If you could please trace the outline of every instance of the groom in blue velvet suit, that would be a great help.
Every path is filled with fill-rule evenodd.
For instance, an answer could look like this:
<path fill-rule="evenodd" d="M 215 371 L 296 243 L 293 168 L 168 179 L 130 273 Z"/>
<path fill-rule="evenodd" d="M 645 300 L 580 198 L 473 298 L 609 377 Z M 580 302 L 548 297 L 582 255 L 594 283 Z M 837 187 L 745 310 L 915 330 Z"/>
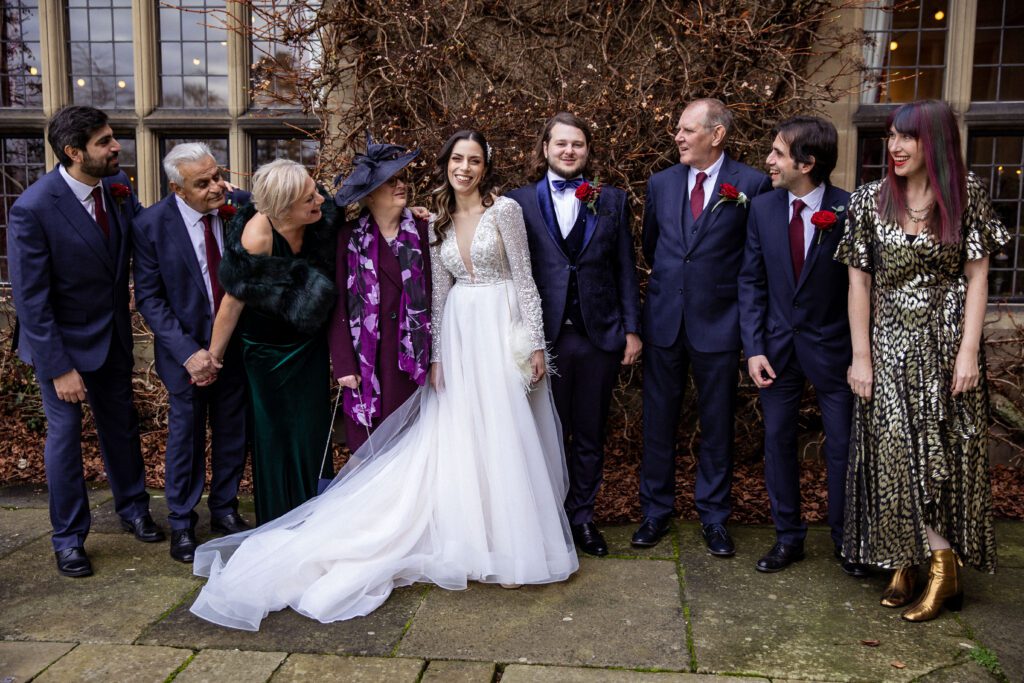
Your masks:
<path fill-rule="evenodd" d="M 156 370 L 167 388 L 169 402 L 165 486 L 171 532 L 170 556 L 184 563 L 192 562 L 197 542 L 195 534 L 196 508 L 203 493 L 206 473 L 206 442 L 207 420 L 212 434 L 211 479 L 208 501 L 213 532 L 233 533 L 250 528 L 238 512 L 237 490 L 244 469 L 246 437 L 245 373 L 239 358 L 218 370 L 209 349 L 214 318 L 223 294 L 217 275 L 228 212 L 223 210 L 229 197 L 234 205 L 249 202 L 249 193 L 229 191 L 208 145 L 196 142 L 176 145 L 162 161 L 171 192 L 160 202 L 142 211 L 134 220 L 134 278 L 137 307 L 154 333 Z M 229 347 L 229 353 L 240 354 L 236 344 Z"/>
<path fill-rule="evenodd" d="M 19 323 L 18 355 L 34 367 L 47 420 L 45 459 L 53 542 L 59 574 L 74 577 L 89 576 L 93 569 L 84 548 L 91 520 L 81 458 L 82 402 L 87 400 L 94 416 L 105 469 L 122 526 L 143 542 L 156 542 L 165 538 L 150 516 L 136 412 L 132 400 L 133 345 L 129 307 L 129 256 L 131 252 L 131 221 L 141 208 L 118 161 L 119 147 L 105 113 L 91 107 L 71 106 L 59 110 L 48 122 L 47 139 L 61 164 L 22 192 L 10 210 L 8 225 L 8 256 L 14 301 Z"/>
<path fill-rule="evenodd" d="M 593 520 L 595 500 L 603 477 L 605 425 L 620 365 L 633 365 L 641 352 L 638 286 L 626 193 L 619 189 L 597 184 L 588 169 L 593 135 L 587 123 L 565 111 L 549 119 L 533 153 L 535 182 L 507 194 L 521 205 L 527 228 L 533 275 L 541 297 L 546 341 L 551 344 L 557 373 L 551 377 L 552 392 L 563 429 L 569 481 L 565 506 L 574 539 L 582 551 L 596 556 L 607 555 L 607 544 Z M 588 193 L 593 193 L 581 199 L 576 192 Z"/>
<path fill-rule="evenodd" d="M 644 443 L 640 487 L 640 498 L 644 521 L 631 539 L 635 547 L 653 547 L 667 531 L 674 507 L 676 434 L 688 370 L 692 369 L 697 391 L 701 435 L 694 495 L 705 542 L 712 555 L 727 557 L 735 554 L 734 545 L 725 525 L 730 513 L 734 425 L 740 347 L 737 277 L 742 257 L 749 200 L 770 188 L 767 176 L 725 155 L 724 147 L 733 116 L 720 100 L 704 99 L 691 102 L 682 113 L 675 138 L 681 163 L 653 175 L 648 184 L 642 238 L 644 254 L 651 271 L 643 314 L 643 332 L 646 345 L 643 382 L 643 421 Z"/>
<path fill-rule="evenodd" d="M 825 432 L 824 450 L 828 492 L 828 521 L 837 559 L 845 572 L 853 576 L 866 576 L 866 567 L 841 558 L 846 475 L 853 402 L 846 374 L 851 361 L 851 344 L 847 313 L 848 269 L 832 259 L 844 229 L 849 193 L 830 184 L 829 177 L 837 162 L 837 131 L 831 123 L 818 117 L 800 116 L 780 123 L 766 161 L 774 191 L 753 199 L 748 222 L 748 237 L 739 282 L 740 323 L 749 375 L 759 389 L 765 425 L 765 475 L 778 542 L 757 562 L 756 570 L 776 573 L 802 558 L 807 527 L 801 516 L 797 423 L 800 400 L 808 379 L 815 388 Z"/>

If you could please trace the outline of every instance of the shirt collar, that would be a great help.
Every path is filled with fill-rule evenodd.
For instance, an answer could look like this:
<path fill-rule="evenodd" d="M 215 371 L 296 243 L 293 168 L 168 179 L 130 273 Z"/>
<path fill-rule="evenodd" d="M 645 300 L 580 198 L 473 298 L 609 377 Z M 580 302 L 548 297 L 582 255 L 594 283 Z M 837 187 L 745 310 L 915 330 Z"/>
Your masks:
<path fill-rule="evenodd" d="M 706 174 L 708 178 L 712 178 L 716 176 L 721 168 L 726 155 L 722 153 L 717 160 L 706 169 L 697 169 L 692 166 L 688 169 L 692 178 L 696 178 L 697 173 L 702 171 Z"/>
<path fill-rule="evenodd" d="M 101 185 L 100 183 L 90 186 L 72 177 L 63 164 L 59 164 L 59 172 L 69 186 L 73 193 L 81 203 L 87 200 L 95 188 Z"/>
<path fill-rule="evenodd" d="M 179 196 L 175 194 L 175 199 L 180 213 L 185 223 L 189 228 L 199 223 L 203 216 L 208 215 L 197 211 L 191 207 Z M 208 213 L 212 216 L 216 215 L 216 211 Z"/>
<path fill-rule="evenodd" d="M 556 191 L 553 185 L 553 181 L 558 180 L 571 180 L 577 178 L 582 178 L 582 174 L 579 174 L 570 179 L 566 179 L 559 175 L 549 168 L 547 172 L 547 181 L 552 192 Z"/>
<path fill-rule="evenodd" d="M 796 199 L 800 199 L 804 202 L 805 206 L 813 212 L 820 210 L 824 196 L 826 187 L 825 183 L 821 183 L 812 191 L 802 197 L 798 197 L 791 192 L 788 193 L 788 200 L 790 208 Z"/>

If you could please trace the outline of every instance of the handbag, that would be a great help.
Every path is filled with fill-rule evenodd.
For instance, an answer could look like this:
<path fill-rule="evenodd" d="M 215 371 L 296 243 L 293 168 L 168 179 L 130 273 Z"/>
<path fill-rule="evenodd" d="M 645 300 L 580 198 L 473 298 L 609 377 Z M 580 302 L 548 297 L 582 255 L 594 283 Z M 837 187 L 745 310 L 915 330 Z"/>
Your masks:
<path fill-rule="evenodd" d="M 344 388 L 339 386 L 332 411 L 331 423 L 328 432 L 323 456 L 318 474 L 317 491 L 318 496 L 324 492 L 335 477 L 328 478 L 323 476 L 324 470 L 327 460 L 328 455 L 331 451 L 333 428 L 340 399 Z"/>

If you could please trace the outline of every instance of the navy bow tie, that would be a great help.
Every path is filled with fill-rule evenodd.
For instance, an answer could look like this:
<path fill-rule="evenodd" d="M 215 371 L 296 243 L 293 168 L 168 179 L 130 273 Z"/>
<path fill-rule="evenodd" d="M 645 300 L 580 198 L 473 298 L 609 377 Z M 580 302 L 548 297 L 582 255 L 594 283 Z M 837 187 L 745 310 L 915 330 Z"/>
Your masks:
<path fill-rule="evenodd" d="M 555 190 L 561 192 L 568 188 L 575 189 L 579 187 L 585 182 L 581 176 L 570 180 L 558 179 L 551 180 L 551 183 Z"/>

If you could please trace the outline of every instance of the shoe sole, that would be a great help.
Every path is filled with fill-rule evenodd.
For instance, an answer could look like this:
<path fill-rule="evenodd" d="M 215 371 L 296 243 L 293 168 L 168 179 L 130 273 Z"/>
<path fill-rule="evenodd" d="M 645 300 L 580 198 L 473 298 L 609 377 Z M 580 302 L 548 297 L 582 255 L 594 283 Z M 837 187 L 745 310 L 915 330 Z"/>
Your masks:
<path fill-rule="evenodd" d="M 599 551 L 588 550 L 581 547 L 577 547 L 580 551 L 588 555 L 598 557 L 603 557 L 608 555 L 608 550 L 606 549 Z"/>
<path fill-rule="evenodd" d="M 708 549 L 708 553 L 713 556 L 726 558 L 735 556 L 735 550 L 726 552 L 716 552 Z"/>
<path fill-rule="evenodd" d="M 58 568 L 57 570 L 60 575 L 67 577 L 74 578 L 78 578 L 87 577 L 93 575 L 93 569 L 85 569 L 76 571 L 72 571 L 64 570 Z"/>
<path fill-rule="evenodd" d="M 665 529 L 662 533 L 657 536 L 652 542 L 638 542 L 631 539 L 631 546 L 635 548 L 651 548 L 657 546 L 664 537 L 669 533 L 670 529 Z"/>
<path fill-rule="evenodd" d="M 185 564 L 194 564 L 194 556 L 186 558 L 175 557 L 172 553 L 171 558 L 176 561 Z"/>
<path fill-rule="evenodd" d="M 782 567 L 776 568 L 769 568 L 763 567 L 759 565 L 755 565 L 755 569 L 760 572 L 765 573 L 777 573 L 783 571 L 794 563 L 805 559 L 805 556 L 801 556 L 796 558 L 795 558 L 790 562 Z"/>

